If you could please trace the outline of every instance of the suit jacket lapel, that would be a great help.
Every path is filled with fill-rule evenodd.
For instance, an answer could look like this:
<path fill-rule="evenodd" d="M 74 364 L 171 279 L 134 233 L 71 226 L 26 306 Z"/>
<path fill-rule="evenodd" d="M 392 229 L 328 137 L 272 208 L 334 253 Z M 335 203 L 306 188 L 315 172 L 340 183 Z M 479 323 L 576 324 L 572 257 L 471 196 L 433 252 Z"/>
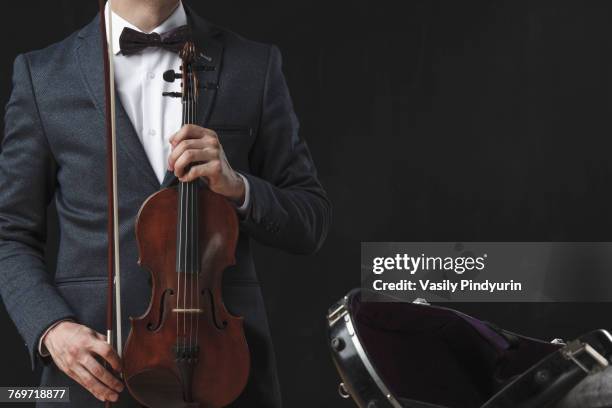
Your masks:
<path fill-rule="evenodd" d="M 102 54 L 99 24 L 99 15 L 79 33 L 81 41 L 76 50 L 77 59 L 82 76 L 87 89 L 100 113 L 100 119 L 104 122 L 105 96 L 103 75 Z M 118 97 L 116 103 L 116 131 L 118 148 L 122 148 L 129 156 L 133 165 L 142 175 L 144 180 L 158 188 L 159 182 L 133 126 Z"/>
<path fill-rule="evenodd" d="M 197 124 L 206 128 L 212 113 L 215 100 L 219 86 L 219 78 L 223 53 L 223 44 L 220 37 L 220 33 L 216 28 L 193 12 L 193 10 L 184 4 L 188 20 L 192 33 L 194 42 L 198 51 L 196 61 L 196 65 L 205 67 L 205 70 L 200 70 L 196 73 L 200 85 L 198 102 L 197 107 Z M 167 187 L 177 182 L 177 178 L 173 173 L 168 171 L 162 183 L 162 187 Z"/>

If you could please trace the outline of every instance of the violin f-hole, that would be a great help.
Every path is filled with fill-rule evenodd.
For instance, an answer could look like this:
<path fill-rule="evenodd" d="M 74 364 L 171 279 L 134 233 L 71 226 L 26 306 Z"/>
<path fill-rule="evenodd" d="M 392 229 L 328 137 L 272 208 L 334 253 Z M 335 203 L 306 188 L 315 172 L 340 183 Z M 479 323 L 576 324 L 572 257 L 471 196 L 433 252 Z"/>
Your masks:
<path fill-rule="evenodd" d="M 213 323 L 216 328 L 220 330 L 224 330 L 228 326 L 228 322 L 226 320 L 218 321 L 220 320 L 217 316 L 217 311 L 215 305 L 214 296 L 212 292 L 209 288 L 206 288 L 201 291 L 201 295 L 204 296 L 208 295 L 208 297 L 212 313 L 212 317 Z"/>
<path fill-rule="evenodd" d="M 166 297 L 169 295 L 174 295 L 174 291 L 170 288 L 164 290 L 161 296 L 161 299 L 159 304 L 159 308 L 158 321 L 154 324 L 153 322 L 149 322 L 146 327 L 149 331 L 153 332 L 157 330 L 161 327 L 166 311 L 165 302 L 166 304 Z"/>

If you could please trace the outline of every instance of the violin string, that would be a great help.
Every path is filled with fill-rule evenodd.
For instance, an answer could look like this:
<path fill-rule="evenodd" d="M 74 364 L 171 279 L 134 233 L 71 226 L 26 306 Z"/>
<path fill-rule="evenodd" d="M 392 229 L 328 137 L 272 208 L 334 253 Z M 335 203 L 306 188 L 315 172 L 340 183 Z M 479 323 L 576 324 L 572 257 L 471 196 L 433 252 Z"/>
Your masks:
<path fill-rule="evenodd" d="M 196 221 L 195 215 L 197 211 L 195 204 L 197 191 L 196 183 L 195 180 L 192 184 L 192 243 L 192 269 L 191 278 L 192 282 L 190 290 L 191 295 L 190 304 L 190 308 L 194 310 L 193 299 L 194 295 L 193 290 L 194 290 L 194 286 L 193 282 L 195 278 L 195 272 L 196 250 L 195 231 L 198 227 Z M 194 312 L 190 316 L 190 326 L 191 330 L 193 330 L 192 326 L 194 317 L 197 322 L 197 315 L 194 316 Z"/>
<path fill-rule="evenodd" d="M 196 230 L 196 247 L 198 250 L 198 256 L 196 260 L 195 270 L 194 272 L 196 275 L 196 308 L 198 309 L 198 313 L 196 316 L 196 337 L 195 342 L 197 347 L 198 343 L 198 337 L 200 318 L 200 263 L 199 251 L 200 247 L 200 236 L 199 231 L 200 221 L 199 216 L 200 212 L 199 199 L 200 198 L 196 199 L 197 206 L 195 215 L 196 223 L 198 230 Z M 197 118 L 198 106 L 197 89 L 194 89 L 195 96 L 193 104 L 194 114 Z"/>
<path fill-rule="evenodd" d="M 186 299 L 189 298 L 188 303 L 188 307 L 186 304 L 185 309 L 187 310 L 191 309 L 191 304 L 190 306 L 191 298 L 191 248 L 192 244 L 191 239 L 191 230 L 193 226 L 192 214 L 191 191 L 192 187 L 190 182 L 186 184 L 187 190 L 187 206 L 186 210 L 188 222 L 186 226 L 187 243 L 186 252 L 186 265 L 189 259 L 188 267 L 186 270 L 186 282 L 189 281 L 189 291 L 186 290 Z M 189 341 L 189 349 L 191 349 L 191 314 L 189 311 L 189 329 L 188 333 Z M 186 310 L 184 315 L 186 319 L 187 312 Z"/>
<path fill-rule="evenodd" d="M 193 232 L 193 266 L 192 277 L 197 285 L 198 279 L 197 270 L 197 265 L 199 261 L 199 248 L 196 239 L 198 232 L 199 225 L 197 216 L 199 209 L 197 205 L 198 201 L 198 185 L 197 180 L 194 180 L 193 185 L 193 223 L 194 227 Z M 196 108 L 196 102 L 197 94 L 195 89 L 196 85 L 195 78 L 193 81 L 193 98 L 192 107 L 193 123 L 197 123 Z M 193 316 L 197 326 L 197 324 L 199 315 L 197 311 Z M 197 298 L 199 292 L 195 291 L 194 296 Z M 195 335 L 197 339 L 198 332 L 196 328 Z M 194 341 L 194 346 L 197 347 L 197 340 Z M 192 298 L 192 307 L 194 307 Z"/>
<path fill-rule="evenodd" d="M 192 258 L 193 262 L 192 277 L 192 290 L 194 290 L 193 280 L 197 281 L 197 273 L 196 275 L 198 258 L 198 242 L 196 238 L 197 231 L 199 227 L 197 220 L 197 214 L 198 210 L 197 203 L 198 189 L 197 184 L 197 180 L 194 180 L 193 185 L 193 206 L 192 204 L 193 212 L 193 226 L 192 235 L 193 249 Z M 193 82 L 192 97 L 192 107 L 193 123 L 197 123 L 196 116 L 196 111 L 195 107 L 197 94 L 195 88 L 196 83 L 194 78 Z M 199 316 L 197 311 L 192 316 L 196 323 L 196 325 Z M 193 296 L 197 296 L 197 290 L 192 296 L 192 303 L 191 307 L 194 308 L 193 301 Z M 194 340 L 194 346 L 197 346 L 197 340 Z M 193 71 L 191 75 L 195 75 Z M 197 337 L 197 329 L 195 333 Z"/>
<path fill-rule="evenodd" d="M 182 241 L 183 219 L 183 183 L 179 183 L 179 230 L 178 239 L 179 239 L 176 256 L 178 260 L 177 267 L 177 303 L 176 307 L 177 313 L 180 308 L 181 280 L 181 270 L 185 270 L 181 266 L 182 254 L 184 245 Z M 177 326 L 176 344 L 178 348 L 180 334 L 180 314 L 176 314 Z M 183 126 L 186 123 L 185 98 L 182 98 L 183 107 L 182 112 L 182 122 Z"/>
<path fill-rule="evenodd" d="M 188 212 L 187 214 L 188 201 L 184 199 L 184 208 L 181 210 L 184 211 L 185 223 L 185 242 L 183 254 L 184 260 L 184 273 L 185 275 L 183 281 L 184 286 L 183 295 L 183 318 L 184 340 L 183 338 L 184 349 L 186 348 L 186 344 L 187 340 L 186 337 L 187 333 L 186 318 L 186 314 L 185 310 L 187 305 L 186 303 L 187 295 L 187 256 L 188 238 L 187 234 L 188 232 L 186 226 L 189 225 L 188 220 Z M 188 187 L 183 189 L 185 194 L 187 194 L 187 200 L 188 198 Z M 182 183 L 183 185 L 186 183 Z"/>
<path fill-rule="evenodd" d="M 183 310 L 185 307 L 185 302 L 187 294 L 186 290 L 187 280 L 187 266 L 186 257 L 187 247 L 186 243 L 187 235 L 186 227 L 187 223 L 187 215 L 185 212 L 185 208 L 187 204 L 185 197 L 186 190 L 185 187 L 185 183 L 181 182 L 180 185 L 180 214 L 181 212 L 180 226 L 179 264 L 180 265 L 179 272 L 179 293 L 181 288 L 180 274 L 183 274 Z M 187 330 L 185 322 L 185 313 L 183 312 L 177 316 L 177 325 L 179 324 L 182 314 L 183 328 L 181 331 L 177 330 L 177 335 L 182 332 L 183 350 L 185 349 Z M 183 124 L 188 123 L 187 108 L 189 106 L 187 98 L 183 98 Z M 177 309 L 180 309 L 180 302 L 177 306 Z"/>
<path fill-rule="evenodd" d="M 176 310 L 178 311 L 180 307 L 180 296 L 181 292 L 180 288 L 181 282 L 181 263 L 182 241 L 182 226 L 183 222 L 182 205 L 182 192 L 183 188 L 182 184 L 179 184 L 179 229 L 178 240 L 179 238 L 177 256 L 178 256 L 177 271 L 177 301 Z M 180 327 L 179 323 L 180 319 L 180 314 L 176 314 L 177 326 L 177 347 L 178 343 L 180 331 Z"/>
<path fill-rule="evenodd" d="M 189 309 L 192 309 L 191 304 L 192 299 L 193 275 L 192 267 L 193 261 L 193 241 L 192 237 L 193 233 L 193 205 L 192 201 L 193 191 L 193 182 L 187 182 L 187 198 L 185 211 L 187 215 L 187 227 L 185 232 L 187 243 L 185 250 L 185 265 L 189 260 L 189 269 L 185 271 L 189 273 Z M 187 64 L 187 81 L 189 86 L 187 111 L 189 124 L 193 124 L 193 111 L 192 113 L 193 99 L 192 87 L 193 79 L 193 73 L 190 66 Z M 193 314 L 190 310 L 189 315 L 189 348 L 191 351 L 192 342 Z M 187 329 L 187 325 L 186 321 L 187 317 L 187 312 L 186 310 L 182 317 L 185 321 L 185 330 Z M 187 295 L 187 287 L 185 287 L 185 295 Z M 188 309 L 187 304 L 186 303 L 184 309 Z M 185 279 L 185 286 L 187 283 L 187 279 Z M 186 171 L 190 171 L 189 167 Z"/>
<path fill-rule="evenodd" d="M 193 230 L 194 226 L 193 213 L 193 183 L 191 182 L 189 183 L 190 203 L 191 221 L 189 226 L 190 230 L 190 273 L 189 278 L 190 282 L 189 293 L 190 296 L 189 301 L 189 309 L 192 310 L 193 308 Z M 189 345 L 191 350 L 192 344 L 193 317 L 193 312 L 190 312 L 189 315 Z"/>
<path fill-rule="evenodd" d="M 190 202 L 191 221 L 189 225 L 190 231 L 190 272 L 189 278 L 190 280 L 190 286 L 189 290 L 190 296 L 189 305 L 189 309 L 193 309 L 193 257 L 194 247 L 193 236 L 194 224 L 193 213 L 194 209 L 193 202 L 193 191 L 194 183 L 189 181 L 189 188 L 188 190 L 190 195 L 189 204 Z M 189 346 L 191 350 L 192 344 L 193 316 L 193 312 L 190 312 L 189 315 Z M 190 92 L 190 123 L 194 123 L 193 118 L 193 94 L 194 93 Z M 193 81 L 192 77 L 193 73 L 190 69 L 190 86 Z"/>

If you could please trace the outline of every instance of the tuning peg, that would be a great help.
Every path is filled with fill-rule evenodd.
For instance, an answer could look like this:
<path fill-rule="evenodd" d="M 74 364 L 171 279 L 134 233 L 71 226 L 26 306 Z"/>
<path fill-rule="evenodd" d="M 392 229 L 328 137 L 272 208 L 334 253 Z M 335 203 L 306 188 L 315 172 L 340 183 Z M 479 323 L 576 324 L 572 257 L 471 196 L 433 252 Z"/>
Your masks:
<path fill-rule="evenodd" d="M 178 92 L 164 92 L 163 91 L 162 96 L 167 97 L 171 97 L 178 98 L 182 97 L 182 93 Z"/>
<path fill-rule="evenodd" d="M 168 82 L 174 82 L 176 78 L 177 79 L 181 78 L 183 76 L 179 73 L 177 73 L 173 70 L 168 70 L 163 73 L 163 79 Z"/>

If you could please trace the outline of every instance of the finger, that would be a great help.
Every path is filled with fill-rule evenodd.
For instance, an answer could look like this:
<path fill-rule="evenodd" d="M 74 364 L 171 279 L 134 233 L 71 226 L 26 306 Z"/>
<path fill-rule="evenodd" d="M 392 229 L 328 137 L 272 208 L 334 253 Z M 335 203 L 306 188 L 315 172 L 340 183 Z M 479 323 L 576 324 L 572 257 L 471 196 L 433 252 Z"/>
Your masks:
<path fill-rule="evenodd" d="M 192 149 L 202 149 L 206 148 L 205 138 L 199 139 L 192 139 L 184 140 L 175 146 L 173 148 L 168 158 L 168 168 L 172 171 L 176 162 L 181 155 L 186 151 Z"/>
<path fill-rule="evenodd" d="M 82 364 L 94 377 L 105 385 L 113 390 L 119 394 L 123 389 L 123 385 L 121 381 L 120 381 L 100 364 L 96 359 L 89 355 L 84 360 Z"/>
<path fill-rule="evenodd" d="M 109 400 L 115 402 L 118 398 L 118 394 L 98 381 L 92 374 L 81 365 L 77 365 L 72 370 L 72 378 L 85 388 L 97 398 L 101 401 Z"/>
<path fill-rule="evenodd" d="M 219 150 L 212 148 L 208 148 L 204 149 L 193 149 L 187 150 L 179 157 L 174 165 L 174 172 L 176 176 L 180 178 L 187 172 L 187 168 L 194 163 L 199 162 L 204 162 L 213 161 L 218 159 L 220 154 Z"/>
<path fill-rule="evenodd" d="M 218 147 L 220 143 L 219 140 L 218 136 L 215 131 L 208 129 L 204 128 L 204 133 L 203 139 L 206 145 L 208 145 L 212 147 Z"/>
<path fill-rule="evenodd" d="M 175 134 L 170 137 L 170 143 L 174 146 L 184 140 L 189 139 L 193 139 L 200 138 L 204 136 L 204 132 L 202 132 L 202 128 L 195 125 L 188 124 L 182 126 Z"/>
<path fill-rule="evenodd" d="M 189 182 L 201 177 L 205 179 L 216 178 L 219 174 L 221 170 L 221 162 L 217 159 L 201 164 L 191 167 L 185 176 L 179 177 L 179 181 L 185 182 Z"/>
<path fill-rule="evenodd" d="M 119 357 L 113 348 L 109 344 L 104 341 L 98 340 L 96 339 L 91 342 L 89 349 L 94 353 L 101 357 L 110 364 L 115 371 L 119 371 L 121 367 L 121 363 Z"/>
<path fill-rule="evenodd" d="M 212 136 L 212 135 L 216 136 L 216 133 L 214 131 L 196 125 L 190 124 L 182 126 L 180 130 L 173 135 L 172 135 L 169 141 L 174 146 L 175 146 L 182 141 L 188 139 L 195 139 L 202 138 L 207 135 Z"/>

